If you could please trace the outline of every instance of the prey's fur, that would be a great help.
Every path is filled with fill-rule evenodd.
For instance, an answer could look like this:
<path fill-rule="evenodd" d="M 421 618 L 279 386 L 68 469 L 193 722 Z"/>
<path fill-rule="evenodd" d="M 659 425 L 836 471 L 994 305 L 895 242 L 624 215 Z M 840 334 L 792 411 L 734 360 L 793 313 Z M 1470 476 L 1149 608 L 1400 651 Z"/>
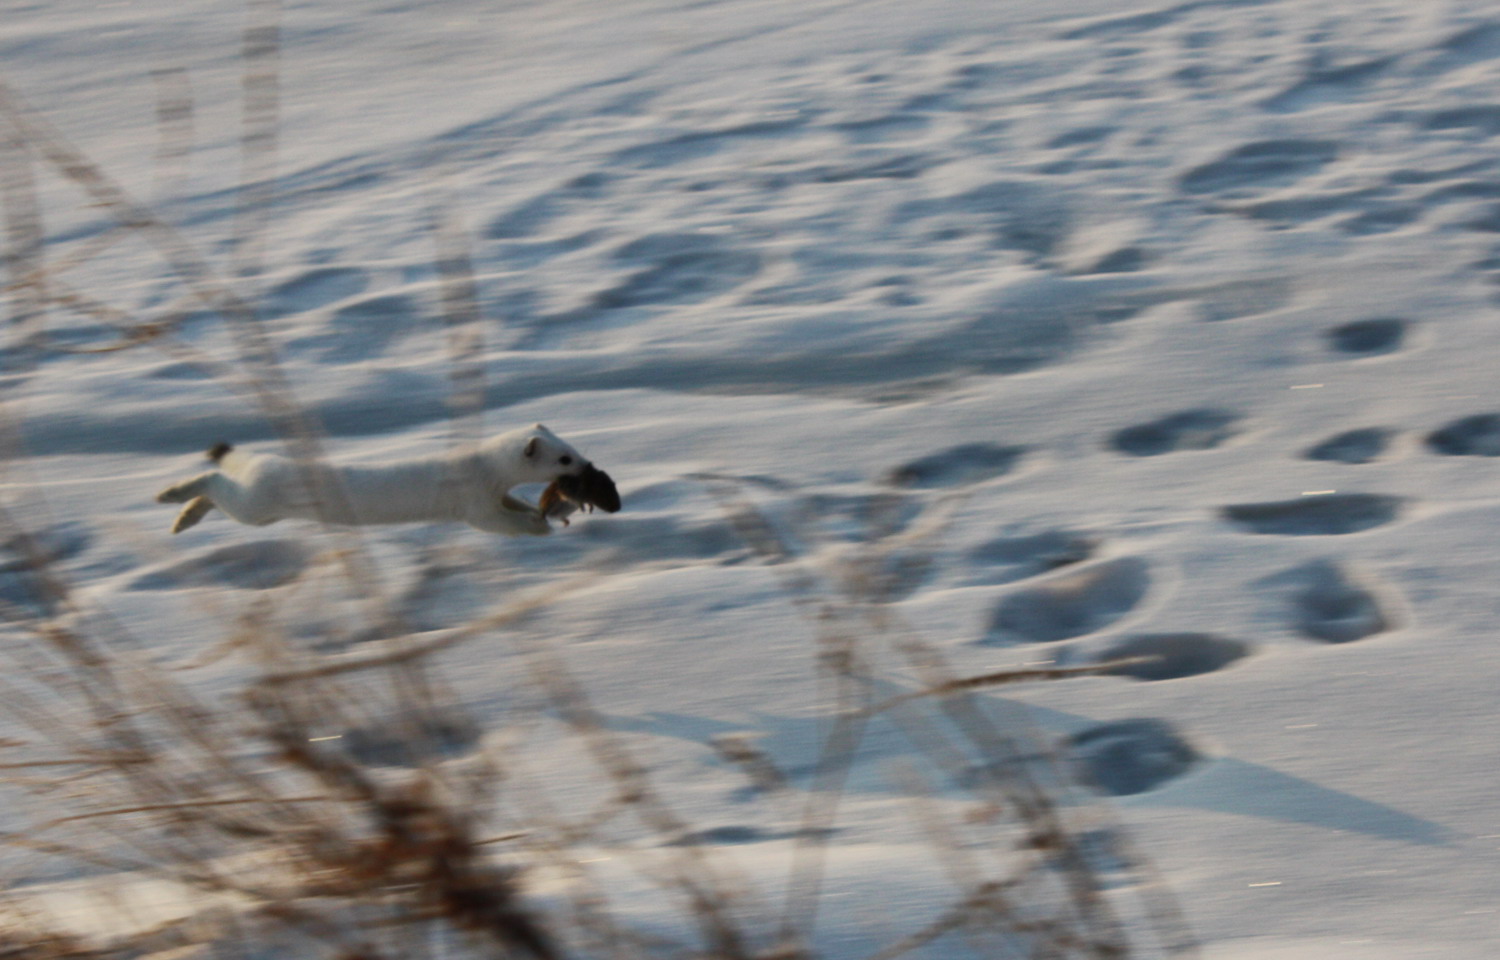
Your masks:
<path fill-rule="evenodd" d="M 218 467 L 168 487 L 157 496 L 158 503 L 185 503 L 171 531 L 175 534 L 193 526 L 215 507 L 241 523 L 259 526 L 299 517 L 347 526 L 411 522 L 462 521 L 484 531 L 513 535 L 546 535 L 552 530 L 544 513 L 509 493 L 514 486 L 601 474 L 581 453 L 540 424 L 489 438 L 472 451 L 367 465 L 301 464 L 274 454 L 245 452 L 221 443 L 208 452 Z M 619 509 L 618 494 L 609 483 L 613 509 Z"/>

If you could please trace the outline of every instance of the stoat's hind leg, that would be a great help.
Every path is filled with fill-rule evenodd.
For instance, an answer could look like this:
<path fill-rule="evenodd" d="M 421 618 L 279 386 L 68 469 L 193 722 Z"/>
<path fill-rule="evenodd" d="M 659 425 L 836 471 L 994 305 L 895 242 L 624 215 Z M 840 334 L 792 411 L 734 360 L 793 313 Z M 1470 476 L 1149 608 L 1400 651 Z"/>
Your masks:
<path fill-rule="evenodd" d="M 187 480 L 171 486 L 161 491 L 155 499 L 160 503 L 184 503 L 202 495 L 206 490 L 210 478 L 214 476 L 217 471 L 210 471 L 198 475 Z"/>
<path fill-rule="evenodd" d="M 197 496 L 188 502 L 179 513 L 171 529 L 172 534 L 177 534 L 194 526 L 201 521 L 206 514 L 214 508 L 214 503 L 204 496 Z"/>

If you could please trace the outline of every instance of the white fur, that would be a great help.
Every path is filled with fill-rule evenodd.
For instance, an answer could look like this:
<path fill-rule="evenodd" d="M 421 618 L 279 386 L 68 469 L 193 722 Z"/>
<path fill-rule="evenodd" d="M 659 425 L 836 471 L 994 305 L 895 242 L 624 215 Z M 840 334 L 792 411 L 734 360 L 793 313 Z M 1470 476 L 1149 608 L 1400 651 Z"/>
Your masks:
<path fill-rule="evenodd" d="M 172 532 L 190 528 L 215 506 L 238 522 L 260 526 L 291 518 L 313 519 L 345 526 L 411 522 L 462 521 L 484 531 L 515 535 L 546 535 L 551 529 L 546 518 L 534 507 L 510 495 L 511 488 L 526 483 L 549 483 L 557 477 L 581 472 L 590 462 L 541 424 L 492 437 L 470 452 L 367 465 L 318 464 L 306 467 L 282 456 L 231 449 L 214 469 L 167 488 L 157 496 L 160 503 L 185 503 Z"/>

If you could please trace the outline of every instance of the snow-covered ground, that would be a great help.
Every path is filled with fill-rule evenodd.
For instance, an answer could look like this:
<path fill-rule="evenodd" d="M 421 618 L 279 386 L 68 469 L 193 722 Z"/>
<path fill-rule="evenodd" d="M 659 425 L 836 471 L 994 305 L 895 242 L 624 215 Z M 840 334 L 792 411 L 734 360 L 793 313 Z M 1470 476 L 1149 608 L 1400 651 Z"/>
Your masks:
<path fill-rule="evenodd" d="M 256 304 L 298 405 L 319 419 L 335 456 L 364 460 L 438 450 L 449 441 L 450 360 L 432 226 L 435 215 L 466 230 L 483 322 L 486 431 L 540 421 L 575 443 L 619 481 L 625 510 L 580 518 L 547 540 L 498 540 L 458 526 L 381 528 L 365 538 L 414 626 L 433 631 L 465 621 L 516 590 L 592 572 L 537 621 L 613 728 L 642 753 L 672 803 L 758 881 L 776 878 L 790 845 L 784 811 L 745 801 L 742 776 L 709 746 L 714 736 L 742 731 L 791 772 L 811 764 L 823 710 L 811 634 L 774 569 L 751 557 L 701 473 L 739 477 L 769 515 L 828 531 L 806 547 L 812 564 L 848 549 L 867 513 L 892 501 L 906 523 L 954 511 L 930 556 L 901 565 L 895 608 L 963 672 L 1156 654 L 1159 677 L 1093 676 L 985 694 L 1090 768 L 1212 958 L 1489 958 L 1500 939 L 1500 737 L 1495 736 L 1500 424 L 1495 365 L 1500 334 L 1500 3 L 1208 0 L 1178 3 L 785 0 L 288 3 L 282 12 L 274 195 L 257 241 L 238 242 L 243 5 L 228 0 L 7 5 L 0 58 L 13 93 L 187 240 L 199 258 Z M 242 528 L 217 515 L 174 540 L 154 495 L 218 440 L 275 447 L 275 429 L 210 363 L 237 364 L 235 340 L 146 241 L 112 231 L 111 213 L 39 155 L 33 165 L 47 246 L 59 282 L 94 308 L 50 307 L 51 350 L 11 357 L 5 396 L 26 440 L 4 479 L 11 505 L 46 534 L 85 601 L 149 637 L 162 665 L 192 664 L 224 611 L 266 591 L 294 605 L 321 548 L 308 524 Z M 826 951 L 842 960 L 924 921 L 948 896 L 905 796 L 907 744 L 877 722 L 864 745 L 832 845 Z M 485 729 L 529 777 L 566 785 L 574 768 L 508 647 L 468 644 L 448 653 L 443 670 Z M 177 315 L 169 336 L 118 352 L 110 315 L 132 324 Z M 233 688 L 239 668 L 224 659 L 191 673 L 202 689 Z M 617 894 L 644 917 L 655 907 L 625 876 Z M 880 661 L 893 689 L 915 685 L 908 667 Z"/>

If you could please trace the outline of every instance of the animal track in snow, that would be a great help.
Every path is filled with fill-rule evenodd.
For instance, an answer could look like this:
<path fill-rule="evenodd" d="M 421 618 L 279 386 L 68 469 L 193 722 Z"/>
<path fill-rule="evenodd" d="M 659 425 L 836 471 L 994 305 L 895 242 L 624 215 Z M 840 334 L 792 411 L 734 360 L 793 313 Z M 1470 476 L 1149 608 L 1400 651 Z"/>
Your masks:
<path fill-rule="evenodd" d="M 1229 505 L 1221 510 L 1225 518 L 1252 533 L 1282 535 L 1340 535 L 1357 533 L 1387 524 L 1399 518 L 1404 502 L 1403 498 L 1388 495 L 1368 494 L 1328 494 L 1283 501 Z"/>
<path fill-rule="evenodd" d="M 43 528 L 25 537 L 18 534 L 0 542 L 0 601 L 42 615 L 55 613 L 54 606 L 59 597 L 44 572 L 49 565 L 65 561 L 83 552 L 92 544 L 93 535 L 87 526 L 81 523 L 67 522 Z"/>
<path fill-rule="evenodd" d="M 888 483 L 895 486 L 917 488 L 932 488 L 973 484 L 1006 475 L 1014 470 L 1025 453 L 1025 447 L 978 443 L 970 443 L 956 446 L 924 456 L 893 469 L 885 478 Z"/>
<path fill-rule="evenodd" d="M 416 319 L 422 311 L 414 299 L 404 294 L 386 294 L 371 297 L 351 303 L 337 309 L 324 330 L 312 335 L 296 339 L 289 345 L 295 349 L 307 349 L 316 353 L 319 359 L 331 363 L 349 363 L 370 360 L 385 355 L 394 342 L 415 331 Z"/>
<path fill-rule="evenodd" d="M 1447 182 L 1437 187 L 1421 198 L 1424 203 L 1437 204 L 1458 201 L 1481 200 L 1493 200 L 1500 199 L 1500 183 L 1492 180 L 1465 179 Z"/>
<path fill-rule="evenodd" d="M 310 560 L 309 549 L 297 541 L 281 540 L 261 540 L 213 548 L 173 564 L 140 575 L 129 586 L 136 590 L 160 590 L 203 585 L 245 589 L 269 589 L 295 580 L 303 573 Z"/>
<path fill-rule="evenodd" d="M 1001 182 L 977 189 L 962 197 L 961 201 L 989 215 L 994 225 L 995 239 L 999 246 L 1012 248 L 1041 257 L 1049 255 L 1066 242 L 1073 230 L 1073 216 L 1061 196 L 1040 191 L 1015 191 L 1012 184 Z"/>
<path fill-rule="evenodd" d="M 1024 579 L 1085 561 L 1093 556 L 1098 547 L 1098 539 L 1065 531 L 1051 531 L 1027 536 L 998 538 L 979 545 L 970 552 L 964 568 L 973 571 L 969 583 L 998 585 Z"/>
<path fill-rule="evenodd" d="M 1302 584 L 1292 601 L 1295 614 L 1294 626 L 1304 635 L 1330 643 L 1343 643 L 1359 640 L 1391 628 L 1391 622 L 1375 594 L 1358 583 L 1343 567 L 1331 561 L 1321 561 L 1291 573 Z"/>
<path fill-rule="evenodd" d="M 544 194 L 525 201 L 497 217 L 486 227 L 484 235 L 491 239 L 521 239 L 533 236 L 562 212 L 562 206 L 556 197 L 550 194 Z"/>
<path fill-rule="evenodd" d="M 734 248 L 715 235 L 666 234 L 641 237 L 616 252 L 616 259 L 625 263 L 646 263 L 645 268 L 631 275 L 621 283 L 596 295 L 594 304 L 605 309 L 640 306 L 691 303 L 707 299 L 738 287 L 761 272 L 761 256 L 754 251 Z"/>
<path fill-rule="evenodd" d="M 1471 64 L 1482 60 L 1500 58 L 1500 23 L 1482 22 L 1461 30 L 1445 39 L 1439 46 L 1441 53 L 1434 66 L 1440 70 Z"/>
<path fill-rule="evenodd" d="M 1315 221 L 1335 214 L 1366 206 L 1377 191 L 1362 188 L 1335 193 L 1284 196 L 1249 204 L 1228 207 L 1232 212 L 1280 227 L 1290 227 Z"/>
<path fill-rule="evenodd" d="M 1049 642 L 1081 636 L 1098 631 L 1120 619 L 1137 606 L 1146 594 L 1151 582 L 1148 563 L 1139 557 L 1126 557 L 1071 572 L 1006 597 L 995 609 L 987 635 L 981 642 L 994 645 L 1018 642 Z"/>
<path fill-rule="evenodd" d="M 1169 633 L 1132 636 L 1108 645 L 1092 658 L 1097 661 L 1142 657 L 1155 657 L 1152 661 L 1111 669 L 1111 673 L 1140 680 L 1151 681 L 1178 679 L 1216 671 L 1248 655 L 1250 651 L 1249 645 L 1241 641 L 1202 633 Z"/>
<path fill-rule="evenodd" d="M 1151 718 L 1118 721 L 1094 727 L 1073 736 L 1067 741 L 1067 757 L 1082 781 L 1105 794 L 1120 796 L 1142 793 L 1160 786 L 1186 773 L 1202 759 L 1200 753 L 1165 720 Z"/>
<path fill-rule="evenodd" d="M 926 133 L 932 123 L 925 115 L 914 113 L 901 113 L 838 124 L 837 129 L 853 143 L 876 143 L 914 139 Z"/>
<path fill-rule="evenodd" d="M 769 839 L 777 839 L 776 835 L 752 825 L 728 825 L 689 832 L 668 842 L 672 846 L 733 845 L 741 845 L 762 842 Z"/>
<path fill-rule="evenodd" d="M 1048 283 L 1018 285 L 1019 289 L 1004 292 L 957 332 L 963 345 L 962 366 L 988 374 L 1016 373 L 1060 362 L 1086 343 L 1089 335 L 1088 320 L 1101 325 L 1128 320 L 1150 304 Z M 923 343 L 924 348 L 944 349 L 954 336 L 946 334 Z"/>
<path fill-rule="evenodd" d="M 881 490 L 873 492 L 818 491 L 796 497 L 796 506 L 805 521 L 825 520 L 842 529 L 842 533 L 835 534 L 836 538 L 860 542 L 903 530 L 924 511 L 922 499 L 893 491 Z"/>
<path fill-rule="evenodd" d="M 627 307 L 698 302 L 731 290 L 755 276 L 760 270 L 760 256 L 750 251 L 721 250 L 677 254 L 665 258 L 651 267 L 633 275 L 620 285 L 600 293 L 595 300 L 596 305 L 610 309 Z"/>
<path fill-rule="evenodd" d="M 1235 425 L 1240 419 L 1237 415 L 1217 410 L 1201 409 L 1179 412 L 1154 421 L 1126 428 L 1117 432 L 1111 439 L 1111 446 L 1120 452 L 1139 457 L 1147 457 L 1183 451 L 1212 449 L 1221 445 L 1236 433 Z"/>
<path fill-rule="evenodd" d="M 1083 857 L 1093 871 L 1102 876 L 1121 874 L 1120 882 L 1131 883 L 1130 877 L 1136 866 L 1136 859 L 1132 854 L 1123 829 L 1100 828 L 1075 832 L 1073 838 L 1077 854 Z M 1073 858 L 1060 853 L 1051 858 L 1052 867 L 1063 873 L 1070 873 L 1077 869 Z"/>
<path fill-rule="evenodd" d="M 1442 110 L 1429 114 L 1423 124 L 1428 130 L 1453 130 L 1476 131 L 1485 136 L 1490 136 L 1500 133 L 1500 104 L 1478 104 Z"/>
<path fill-rule="evenodd" d="M 895 214 L 897 222 L 909 222 L 939 216 L 948 230 L 954 219 L 978 223 L 991 233 L 995 247 L 1020 251 L 1032 258 L 1045 258 L 1061 247 L 1072 236 L 1074 218 L 1064 194 L 1051 186 L 1032 181 L 1016 179 L 996 181 L 952 196 L 911 201 L 899 207 Z"/>
<path fill-rule="evenodd" d="M 1165 9 L 1096 20 L 1068 30 L 1059 35 L 1062 40 L 1101 40 L 1114 39 L 1155 30 L 1172 23 L 1198 5 L 1194 3 L 1187 3 Z"/>
<path fill-rule="evenodd" d="M 876 555 L 872 558 L 862 558 L 845 568 L 848 582 L 858 590 L 860 596 L 879 603 L 897 602 L 911 596 L 933 576 L 934 565 L 930 556 L 921 551 L 898 551 Z"/>
<path fill-rule="evenodd" d="M 398 610 L 410 629 L 418 631 L 445 629 L 481 616 L 493 601 L 494 585 L 474 575 L 463 565 L 447 563 L 433 556 L 419 567 L 418 576 L 399 597 Z"/>
<path fill-rule="evenodd" d="M 912 179 L 923 173 L 937 161 L 925 154 L 887 154 L 853 156 L 846 162 L 834 165 L 816 165 L 787 175 L 776 175 L 767 181 L 767 186 L 784 187 L 797 183 L 841 183 L 860 180 L 883 179 Z"/>
<path fill-rule="evenodd" d="M 810 828 L 787 831 L 772 831 L 748 824 L 733 824 L 687 832 L 666 843 L 670 846 L 740 845 L 815 836 L 826 837 L 839 832 L 833 828 Z"/>
<path fill-rule="evenodd" d="M 0 542 L 0 572 L 35 569 L 39 565 L 56 563 L 70 559 L 85 551 L 93 542 L 93 535 L 88 525 L 80 522 L 63 522 L 28 532 L 26 536 L 14 535 Z"/>
<path fill-rule="evenodd" d="M 1152 259 L 1151 254 L 1141 246 L 1127 245 L 1108 252 L 1083 268 L 1076 272 L 1082 275 L 1124 273 L 1137 272 L 1149 266 Z"/>
<path fill-rule="evenodd" d="M 1487 413 L 1468 416 L 1452 422 L 1433 432 L 1426 439 L 1427 446 L 1437 453 L 1452 456 L 1500 456 L 1500 414 Z"/>
<path fill-rule="evenodd" d="M 607 548 L 614 559 L 634 563 L 669 561 L 688 562 L 725 559 L 743 555 L 743 544 L 729 524 L 716 518 L 706 521 L 686 521 L 668 516 L 622 517 L 603 523 L 581 523 L 575 518 L 571 535 L 583 545 Z"/>
<path fill-rule="evenodd" d="M 612 160 L 619 165 L 646 170 L 668 168 L 712 157 L 737 141 L 756 138 L 782 136 L 794 133 L 805 124 L 803 117 L 787 117 L 778 119 L 758 120 L 719 130 L 704 130 L 692 131 L 664 139 L 644 143 L 620 150 L 613 155 Z"/>
<path fill-rule="evenodd" d="M 1296 112 L 1329 103 L 1348 103 L 1368 85 L 1386 71 L 1395 59 L 1391 57 L 1382 57 L 1333 66 L 1321 63 L 1310 68 L 1302 79 L 1287 89 L 1265 101 L 1263 105 L 1268 111 L 1287 113 Z"/>
<path fill-rule="evenodd" d="M 41 616 L 50 616 L 57 612 L 56 605 L 58 598 L 41 572 L 27 565 L 0 571 L 0 603 Z"/>
<path fill-rule="evenodd" d="M 1336 225 L 1343 232 L 1357 236 L 1366 236 L 1392 232 L 1415 222 L 1423 216 L 1424 208 L 1416 205 L 1391 204 L 1372 206 L 1356 215 L 1341 221 Z"/>
<path fill-rule="evenodd" d="M 169 361 L 155 367 L 144 375 L 153 379 L 174 380 L 205 380 L 214 376 L 210 368 L 202 364 L 186 361 Z"/>
<path fill-rule="evenodd" d="M 1213 193 L 1249 189 L 1258 189 L 1289 184 L 1319 171 L 1339 156 L 1339 145 L 1325 141 L 1303 140 L 1269 140 L 1245 144 L 1209 162 L 1189 170 L 1181 177 L 1180 186 L 1188 193 Z"/>
<path fill-rule="evenodd" d="M 1108 124 L 1100 124 L 1100 126 L 1080 126 L 1063 133 L 1059 133 L 1047 142 L 1048 150 L 1062 150 L 1069 147 L 1088 147 L 1105 141 L 1118 132 L 1119 128 Z"/>
<path fill-rule="evenodd" d="M 265 302 L 278 312 L 287 314 L 303 312 L 331 304 L 362 293 L 369 286 L 370 278 L 363 269 L 340 267 L 320 267 L 305 272 L 281 283 L 266 294 Z"/>
<path fill-rule="evenodd" d="M 1305 459 L 1340 462 L 1351 464 L 1365 464 L 1374 461 L 1384 453 L 1395 435 L 1395 431 L 1387 428 L 1372 427 L 1352 430 L 1334 435 L 1309 448 L 1303 455 Z"/>
<path fill-rule="evenodd" d="M 1276 311 L 1291 303 L 1293 293 L 1291 283 L 1278 278 L 1226 282 L 1201 291 L 1202 303 L 1199 314 L 1203 320 L 1209 322 L 1229 321 Z"/>
<path fill-rule="evenodd" d="M 435 715 L 424 715 L 390 719 L 346 729 L 337 741 L 340 748 L 356 761 L 367 766 L 383 766 L 418 767 L 435 760 L 451 759 L 471 752 L 480 739 L 482 731 L 466 716 L 457 712 L 441 712 Z"/>
<path fill-rule="evenodd" d="M 1105 140 L 1116 132 L 1118 128 L 1106 125 L 1097 125 L 1077 128 L 1067 131 L 1052 138 L 1045 146 L 1049 149 L 1061 149 L 1074 147 L 1095 145 Z"/>
<path fill-rule="evenodd" d="M 491 220 L 485 231 L 485 236 L 491 239 L 510 240 L 530 238 L 543 231 L 550 223 L 571 211 L 578 201 L 602 199 L 611 180 L 607 174 L 594 172 L 575 178 L 563 187 L 545 192 L 520 203 Z"/>
<path fill-rule="evenodd" d="M 1400 348 L 1409 325 L 1407 320 L 1395 318 L 1378 318 L 1350 322 L 1327 331 L 1327 338 L 1331 349 L 1343 353 L 1368 356 L 1394 352 Z"/>
<path fill-rule="evenodd" d="M 1465 221 L 1460 225 L 1469 230 L 1487 233 L 1500 233 L 1500 204 L 1492 204 L 1483 208 L 1481 213 Z"/>

